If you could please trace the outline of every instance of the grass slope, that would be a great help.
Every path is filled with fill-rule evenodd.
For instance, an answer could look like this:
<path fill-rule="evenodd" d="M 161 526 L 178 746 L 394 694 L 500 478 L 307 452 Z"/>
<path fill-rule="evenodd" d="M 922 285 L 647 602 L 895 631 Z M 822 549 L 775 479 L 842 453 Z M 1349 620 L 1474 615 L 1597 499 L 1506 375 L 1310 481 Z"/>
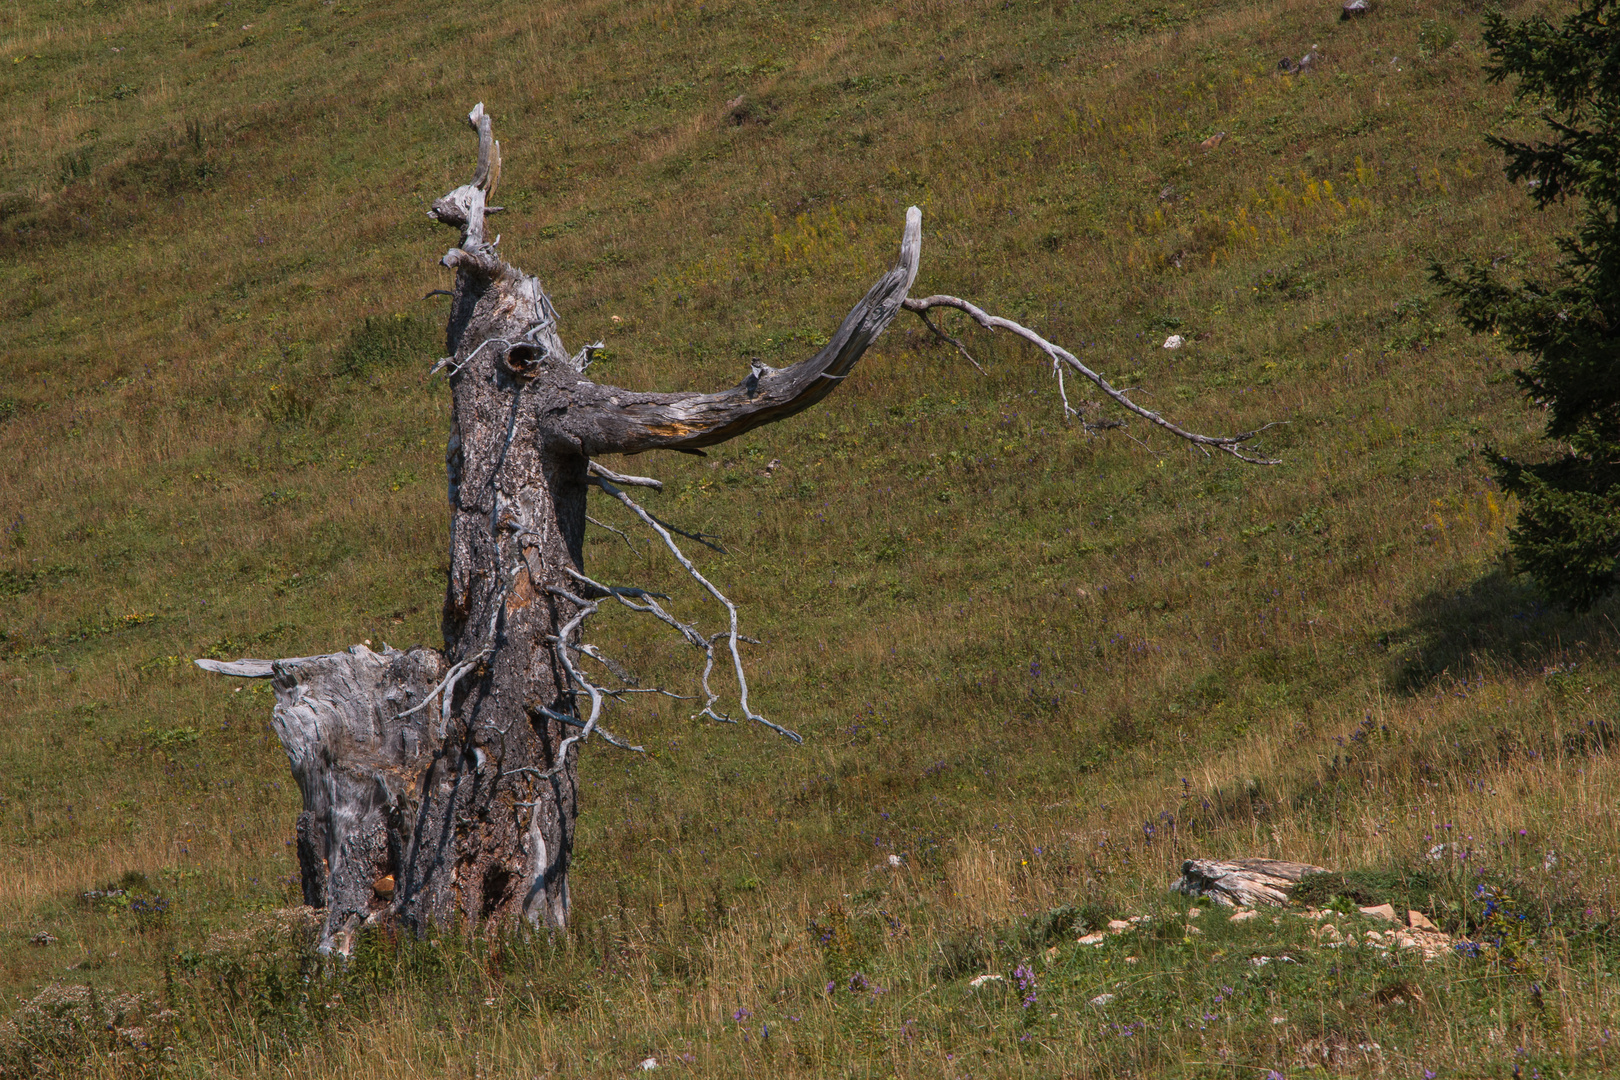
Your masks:
<path fill-rule="evenodd" d="M 1578 619 L 1544 606 L 1501 556 L 1514 511 L 1487 482 L 1479 448 L 1529 449 L 1539 430 L 1491 342 L 1465 336 L 1427 286 L 1427 261 L 1489 257 L 1513 272 L 1545 266 L 1565 217 L 1534 214 L 1481 142 L 1485 132 L 1534 132 L 1536 119 L 1483 79 L 1475 16 L 1426 0 L 1345 22 L 1322 0 L 1216 4 L 597 0 L 470 9 L 419 3 L 21 1 L 0 12 L 0 279 L 6 304 L 0 408 L 0 688 L 0 987 L 17 1007 L 0 1031 L 0 1075 L 599 1076 L 628 1074 L 644 1056 L 704 1076 L 1294 1075 L 1314 1069 L 1396 1075 L 1599 1075 L 1613 1066 L 1620 777 L 1608 749 L 1618 689 L 1612 606 Z M 824 406 L 710 453 L 634 463 L 669 483 L 654 510 L 725 537 L 729 555 L 695 552 L 756 633 L 754 702 L 807 741 L 692 723 L 684 703 L 642 704 L 613 721 L 650 753 L 587 752 L 572 930 L 541 941 L 369 939 L 354 965 L 333 970 L 307 955 L 290 838 L 298 798 L 267 725 L 268 696 L 196 672 L 195 656 L 298 655 L 369 641 L 435 642 L 444 565 L 446 390 L 423 376 L 437 352 L 447 234 L 421 212 L 469 174 L 473 142 L 460 118 L 481 99 L 505 145 L 503 252 L 551 287 L 569 343 L 606 339 L 601 378 L 636 387 L 711 388 L 810 351 L 892 256 L 907 204 L 924 208 L 922 292 L 951 291 L 1028 322 L 1190 428 L 1226 432 L 1286 420 L 1263 441 L 1285 464 L 1266 470 L 1203 457 L 1138 428 L 1091 440 L 1063 421 L 1050 375 L 1025 348 L 965 331 L 988 375 L 900 322 Z M 1345 870 L 1488 945 L 1432 964 L 1316 945 L 1303 920 L 1191 923 L 1164 887 L 1189 855 L 1273 855 Z M 671 592 L 689 615 L 717 617 L 648 542 L 593 530 L 586 551 L 596 575 Z M 626 621 L 603 634 L 646 677 L 690 690 L 697 670 L 673 642 Z M 1091 950 L 1073 938 L 1128 913 L 1154 915 L 1150 928 Z M 1322 60 L 1308 77 L 1277 71 L 1315 45 Z"/>

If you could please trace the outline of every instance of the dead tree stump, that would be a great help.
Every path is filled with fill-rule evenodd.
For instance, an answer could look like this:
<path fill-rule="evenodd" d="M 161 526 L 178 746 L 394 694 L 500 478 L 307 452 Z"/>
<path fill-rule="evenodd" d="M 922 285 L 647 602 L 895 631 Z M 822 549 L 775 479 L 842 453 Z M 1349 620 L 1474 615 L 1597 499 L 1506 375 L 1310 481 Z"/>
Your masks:
<path fill-rule="evenodd" d="M 779 370 L 756 360 L 740 383 L 719 393 L 655 393 L 597 384 L 585 375 L 598 344 L 569 353 L 560 336 L 557 313 L 538 279 L 504 262 L 486 226 L 501 171 L 500 147 L 481 103 L 468 117 L 480 140 L 474 179 L 435 201 L 429 216 L 459 232 L 459 242 L 440 261 L 455 273 L 442 370 L 450 384 L 452 421 L 446 452 L 450 558 L 442 621 L 445 648 L 348 652 L 283 660 L 197 661 L 205 670 L 270 681 L 277 698 L 273 719 L 303 796 L 298 847 L 305 900 L 326 910 L 320 948 L 346 954 L 364 924 L 391 917 L 419 930 L 431 924 L 563 926 L 570 910 L 568 872 L 575 835 L 578 746 L 593 735 L 633 751 L 600 723 L 605 703 L 632 690 L 607 685 L 622 669 L 582 637 L 583 624 L 604 602 L 654 617 L 706 655 L 700 716 L 729 721 L 710 686 L 718 644 L 737 683 L 737 715 L 798 741 L 798 736 L 760 715 L 750 704 L 736 607 L 679 549 L 676 529 L 641 508 L 624 488 L 661 488 L 657 480 L 618 474 L 595 458 L 664 449 L 692 453 L 808 409 L 834 391 L 904 306 L 960 349 L 928 316 L 933 309 L 961 311 L 987 330 L 1007 330 L 1036 346 L 1053 366 L 1066 417 L 1082 415 L 1067 400 L 1063 372 L 1088 380 L 1128 413 L 1195 446 L 1253 462 L 1242 450 L 1257 433 L 1204 437 L 1135 403 L 1069 352 L 1026 328 L 950 295 L 907 301 L 921 257 L 921 211 L 908 209 L 898 260 L 865 294 L 814 356 Z M 606 585 L 587 576 L 583 558 L 587 490 L 594 485 L 654 532 L 692 579 L 727 610 L 728 624 L 716 634 L 682 621 L 641 588 Z M 1089 433 L 1115 425 L 1082 422 Z"/>

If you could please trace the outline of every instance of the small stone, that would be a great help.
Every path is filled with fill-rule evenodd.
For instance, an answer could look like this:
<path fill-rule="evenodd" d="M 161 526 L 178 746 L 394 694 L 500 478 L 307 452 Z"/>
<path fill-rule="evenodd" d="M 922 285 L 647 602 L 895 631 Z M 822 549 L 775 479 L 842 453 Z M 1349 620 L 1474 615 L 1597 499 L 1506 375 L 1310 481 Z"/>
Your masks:
<path fill-rule="evenodd" d="M 36 946 L 45 947 L 57 943 L 58 939 L 47 930 L 41 930 L 31 938 L 31 943 Z"/>
<path fill-rule="evenodd" d="M 1077 943 L 1082 945 L 1099 946 L 1106 940 L 1107 935 L 1102 932 L 1096 932 L 1082 936 L 1077 939 Z"/>
<path fill-rule="evenodd" d="M 395 880 L 392 875 L 388 875 L 376 880 L 373 885 L 374 891 L 378 897 L 386 900 L 391 897 L 395 889 Z"/>
<path fill-rule="evenodd" d="M 1229 921 L 1234 923 L 1246 921 L 1255 918 L 1258 913 L 1253 910 L 1241 910 L 1230 916 Z"/>
<path fill-rule="evenodd" d="M 887 858 L 888 867 L 899 869 L 903 864 L 903 860 L 901 856 L 897 854 L 890 854 Z"/>
<path fill-rule="evenodd" d="M 1438 927 L 1421 912 L 1414 910 L 1409 910 L 1407 914 L 1408 925 L 1414 930 L 1438 931 Z"/>
<path fill-rule="evenodd" d="M 1135 956 L 1128 956 L 1124 958 L 1124 963 L 1132 965 L 1139 963 L 1139 958 Z"/>
<path fill-rule="evenodd" d="M 1398 932 L 1395 936 L 1395 942 L 1398 949 L 1409 949 L 1417 947 L 1417 941 L 1408 934 Z"/>
<path fill-rule="evenodd" d="M 1163 348 L 1169 350 L 1179 349 L 1186 342 L 1182 335 L 1174 334 L 1168 337 L 1164 343 Z"/>
<path fill-rule="evenodd" d="M 1189 909 L 1187 916 L 1190 919 L 1196 919 L 1202 914 L 1203 910 L 1202 908 L 1194 907 Z"/>
<path fill-rule="evenodd" d="M 1101 1007 L 1109 1004 L 1116 999 L 1114 994 L 1104 993 L 1095 997 L 1090 1000 L 1090 1004 Z"/>
<path fill-rule="evenodd" d="M 1203 931 L 1196 926 L 1188 925 L 1185 929 L 1185 933 L 1188 935 L 1202 935 Z"/>
<path fill-rule="evenodd" d="M 1117 933 L 1132 929 L 1132 924 L 1125 920 L 1116 919 L 1108 921 L 1107 928 L 1110 932 Z"/>
<path fill-rule="evenodd" d="M 1324 938 L 1330 941 L 1338 941 L 1342 940 L 1341 934 L 1335 924 L 1331 923 L 1324 923 L 1318 931 L 1319 937 Z"/>
<path fill-rule="evenodd" d="M 1397 915 L 1392 905 L 1387 903 L 1375 906 L 1358 908 L 1363 915 L 1393 923 L 1397 921 Z"/>
<path fill-rule="evenodd" d="M 976 989 L 993 982 L 999 982 L 1004 981 L 1004 977 L 1000 975 L 985 974 L 976 977 L 969 982 L 970 987 Z"/>
<path fill-rule="evenodd" d="M 656 1070 L 659 1066 L 656 1058 L 648 1057 L 640 1062 L 638 1067 L 643 1071 L 651 1071 Z"/>

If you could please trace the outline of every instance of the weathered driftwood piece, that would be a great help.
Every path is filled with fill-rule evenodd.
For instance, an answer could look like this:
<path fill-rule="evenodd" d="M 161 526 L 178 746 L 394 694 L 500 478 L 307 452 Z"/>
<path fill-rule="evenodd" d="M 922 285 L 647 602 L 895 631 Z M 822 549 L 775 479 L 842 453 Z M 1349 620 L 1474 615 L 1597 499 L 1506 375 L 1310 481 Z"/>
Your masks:
<path fill-rule="evenodd" d="M 737 682 L 740 717 L 799 740 L 750 706 L 737 608 L 678 547 L 677 535 L 714 547 L 713 537 L 677 529 L 631 500 L 624 488 L 662 489 L 657 479 L 623 475 L 592 460 L 598 455 L 664 449 L 692 453 L 807 409 L 834 391 L 902 307 L 919 268 L 921 212 L 908 209 L 897 264 L 879 278 L 817 354 L 779 371 L 756 361 L 740 384 L 718 393 L 653 393 L 600 385 L 585 376 L 596 344 L 570 354 L 559 337 L 557 312 L 537 279 L 505 263 L 487 229 L 502 158 L 481 104 L 468 117 L 480 140 L 474 178 L 435 202 L 429 216 L 460 231 L 460 242 L 440 260 L 456 274 L 447 329 L 447 355 L 432 370 L 446 372 L 453 396 L 446 458 L 450 519 L 450 561 L 442 622 L 445 650 L 368 650 L 275 661 L 198 662 L 218 674 L 270 679 L 276 693 L 275 723 L 304 796 L 298 846 L 306 901 L 327 908 L 321 948 L 347 954 L 358 926 L 389 916 L 416 928 L 459 921 L 470 927 L 521 920 L 535 926 L 562 926 L 569 912 L 568 872 L 577 813 L 577 749 L 594 735 L 633 752 L 601 725 L 605 706 L 644 689 L 582 635 L 603 600 L 663 622 L 706 656 L 700 716 L 731 722 L 709 682 L 723 641 Z M 707 634 L 659 604 L 667 596 L 591 580 L 582 564 L 587 492 L 594 485 L 656 534 L 686 573 L 727 611 L 726 627 Z M 1054 358 L 1061 350 L 1026 330 L 951 298 L 930 298 L 1026 336 Z M 1191 442 L 1228 449 L 1249 437 L 1209 440 L 1151 416 L 1113 392 L 1117 400 Z"/>
<path fill-rule="evenodd" d="M 1265 859 L 1247 859 L 1234 861 L 1188 860 L 1183 864 L 1182 876 L 1171 885 L 1172 890 L 1193 897 L 1208 897 L 1223 905 L 1245 907 L 1287 904 L 1291 890 L 1306 874 L 1326 872 L 1323 868 L 1307 864 Z"/>

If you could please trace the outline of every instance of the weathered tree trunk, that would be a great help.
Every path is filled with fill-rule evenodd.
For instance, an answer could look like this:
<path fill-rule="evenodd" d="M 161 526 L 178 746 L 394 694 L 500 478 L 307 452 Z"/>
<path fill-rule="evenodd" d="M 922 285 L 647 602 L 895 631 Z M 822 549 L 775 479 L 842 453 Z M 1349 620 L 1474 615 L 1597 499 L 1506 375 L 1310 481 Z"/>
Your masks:
<path fill-rule="evenodd" d="M 757 364 L 741 385 L 717 394 L 635 392 L 596 384 L 585 377 L 591 349 L 569 355 L 558 333 L 556 313 L 538 281 L 505 263 L 484 231 L 500 169 L 499 146 L 480 104 L 469 117 L 480 136 L 475 180 L 436 201 L 430 216 L 461 231 L 461 242 L 441 260 L 456 272 L 445 359 L 453 400 L 447 458 L 451 562 L 443 611 L 444 652 L 352 649 L 345 653 L 284 661 L 197 662 L 219 673 L 271 679 L 277 698 L 274 721 L 305 799 L 298 832 L 305 900 L 327 910 L 322 947 L 347 954 L 356 930 L 367 921 L 392 915 L 417 928 L 460 921 L 470 926 L 521 919 L 535 926 L 562 926 L 569 912 L 568 873 L 577 810 L 576 765 L 579 737 L 594 730 L 598 695 L 587 718 L 578 705 L 589 689 L 575 668 L 578 623 L 609 593 L 582 582 L 587 485 L 593 483 L 592 456 L 654 449 L 697 450 L 806 409 L 831 392 L 898 312 L 917 271 L 921 215 L 909 210 L 900 260 L 849 313 L 828 345 L 808 360 L 779 371 Z"/>

